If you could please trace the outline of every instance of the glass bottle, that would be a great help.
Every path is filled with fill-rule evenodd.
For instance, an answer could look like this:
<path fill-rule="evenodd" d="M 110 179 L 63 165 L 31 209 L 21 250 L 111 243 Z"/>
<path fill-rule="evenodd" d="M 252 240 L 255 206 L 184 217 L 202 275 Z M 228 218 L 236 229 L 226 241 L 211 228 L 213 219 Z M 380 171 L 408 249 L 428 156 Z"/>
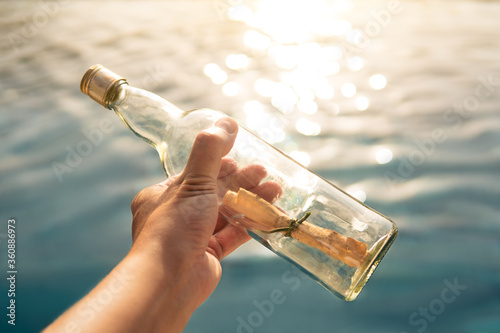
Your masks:
<path fill-rule="evenodd" d="M 297 266 L 331 292 L 344 300 L 351 301 L 356 298 L 396 237 L 398 232 L 394 223 L 304 167 L 257 136 L 240 126 L 234 146 L 227 156 L 235 160 L 239 167 L 255 164 L 262 165 L 267 171 L 266 181 L 272 180 L 279 184 L 284 192 L 272 205 L 264 202 L 257 197 L 249 198 L 247 210 L 234 206 L 227 206 L 225 201 L 235 203 L 237 189 L 229 189 L 220 184 L 220 211 L 229 222 L 245 226 L 251 236 L 269 249 Z M 94 65 L 88 69 L 81 81 L 81 90 L 103 106 L 116 112 L 131 131 L 152 146 L 158 151 L 166 176 L 180 173 L 185 166 L 197 133 L 209 128 L 225 114 L 209 109 L 184 111 L 151 92 L 129 86 L 125 79 L 100 65 Z M 258 207 L 282 217 L 275 229 L 267 226 L 263 229 L 259 216 L 251 216 Z"/>

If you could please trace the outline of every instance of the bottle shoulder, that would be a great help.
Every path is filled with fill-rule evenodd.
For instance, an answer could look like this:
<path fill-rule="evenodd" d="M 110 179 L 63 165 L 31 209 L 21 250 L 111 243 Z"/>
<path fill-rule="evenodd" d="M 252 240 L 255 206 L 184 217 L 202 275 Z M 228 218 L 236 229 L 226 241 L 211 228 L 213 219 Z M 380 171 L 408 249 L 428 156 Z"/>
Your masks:
<path fill-rule="evenodd" d="M 227 115 L 220 111 L 212 109 L 206 108 L 202 108 L 198 109 L 195 109 L 187 111 L 184 112 L 182 116 L 184 118 L 192 119 L 193 118 L 204 118 L 208 120 L 214 121 L 214 122 L 223 117 L 227 116 Z"/>
<path fill-rule="evenodd" d="M 173 123 L 167 125 L 159 151 L 165 172 L 169 175 L 180 173 L 186 164 L 192 147 L 197 134 L 201 131 L 208 129 L 213 126 L 216 121 L 225 116 L 222 112 L 206 108 L 204 109 L 197 109 L 183 112 Z"/>
<path fill-rule="evenodd" d="M 213 126 L 214 123 L 226 115 L 221 112 L 210 109 L 204 108 L 202 109 L 197 109 L 183 112 L 175 121 L 173 124 L 170 124 L 170 129 L 169 133 L 170 139 L 176 139 L 176 137 L 189 137 L 193 140 L 197 133 L 203 130 L 205 130 Z"/>

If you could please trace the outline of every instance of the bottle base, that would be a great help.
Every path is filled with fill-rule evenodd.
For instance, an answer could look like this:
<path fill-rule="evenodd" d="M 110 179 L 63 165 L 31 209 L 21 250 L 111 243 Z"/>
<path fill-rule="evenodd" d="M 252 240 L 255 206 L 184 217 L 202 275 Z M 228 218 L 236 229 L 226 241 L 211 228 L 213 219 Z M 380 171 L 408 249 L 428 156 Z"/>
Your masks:
<path fill-rule="evenodd" d="M 387 252 L 396 238 L 398 234 L 397 228 L 394 228 L 393 232 L 389 235 L 380 239 L 372 248 L 371 252 L 374 254 L 372 258 L 364 265 L 363 265 L 353 277 L 353 287 L 351 292 L 343 298 L 347 301 L 351 301 L 355 300 Z"/>

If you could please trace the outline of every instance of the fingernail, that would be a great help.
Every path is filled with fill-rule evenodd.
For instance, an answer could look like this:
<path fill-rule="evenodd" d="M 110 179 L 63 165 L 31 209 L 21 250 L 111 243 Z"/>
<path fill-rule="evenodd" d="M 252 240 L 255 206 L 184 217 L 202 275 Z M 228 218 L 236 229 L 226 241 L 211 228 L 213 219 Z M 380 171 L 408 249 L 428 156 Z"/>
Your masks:
<path fill-rule="evenodd" d="M 237 129 L 237 123 L 233 120 L 229 118 L 223 118 L 219 120 L 215 125 L 216 126 L 223 129 L 229 134 L 230 134 L 234 133 Z"/>

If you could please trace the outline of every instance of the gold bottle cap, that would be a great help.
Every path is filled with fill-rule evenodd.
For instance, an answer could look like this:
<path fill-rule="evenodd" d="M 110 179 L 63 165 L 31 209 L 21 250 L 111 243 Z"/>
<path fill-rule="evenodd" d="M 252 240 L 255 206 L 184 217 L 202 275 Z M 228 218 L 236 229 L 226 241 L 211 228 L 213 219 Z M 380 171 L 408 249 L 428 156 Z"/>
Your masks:
<path fill-rule="evenodd" d="M 89 68 L 84 75 L 81 81 L 80 88 L 82 92 L 90 97 L 103 106 L 109 108 L 108 104 L 112 96 L 111 94 L 115 92 L 116 88 L 122 84 L 126 83 L 126 79 L 109 70 L 101 65 L 97 64 Z"/>

